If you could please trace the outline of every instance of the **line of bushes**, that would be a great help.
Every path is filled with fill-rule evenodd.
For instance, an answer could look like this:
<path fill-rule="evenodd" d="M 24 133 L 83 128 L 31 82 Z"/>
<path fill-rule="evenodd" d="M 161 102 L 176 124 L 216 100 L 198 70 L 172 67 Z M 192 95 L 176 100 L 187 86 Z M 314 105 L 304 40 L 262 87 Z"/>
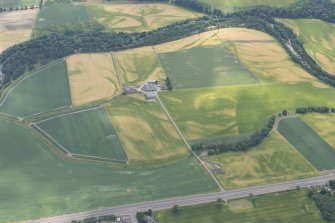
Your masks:
<path fill-rule="evenodd" d="M 335 223 L 335 197 L 333 193 L 326 189 L 322 189 L 321 191 L 316 191 L 312 189 L 310 189 L 308 194 L 310 198 L 314 200 L 317 206 L 321 212 L 325 220 L 329 223 Z"/>
<path fill-rule="evenodd" d="M 224 141 L 220 143 L 205 143 L 193 144 L 192 146 L 192 150 L 197 153 L 199 153 L 203 151 L 207 151 L 209 155 L 213 155 L 231 151 L 246 151 L 249 149 L 258 145 L 262 142 L 264 138 L 268 136 L 270 132 L 273 128 L 275 121 L 275 116 L 271 116 L 268 120 L 264 127 L 251 134 L 250 135 L 249 137 L 241 138 L 240 140 L 234 141 Z"/>
<path fill-rule="evenodd" d="M 0 13 L 3 12 L 8 12 L 13 11 L 24 10 L 33 9 L 36 7 L 33 5 L 29 5 L 31 6 L 26 5 L 25 6 L 15 7 L 4 8 L 0 7 Z"/>
<path fill-rule="evenodd" d="M 300 107 L 296 109 L 296 113 L 298 114 L 315 113 L 319 113 L 323 114 L 328 113 L 335 113 L 335 108 L 331 108 L 326 106 L 312 106 L 310 107 Z"/>
<path fill-rule="evenodd" d="M 111 222 L 115 222 L 117 219 L 118 218 L 114 215 L 105 215 L 107 216 L 93 217 L 88 218 L 81 220 L 74 220 L 70 222 L 72 223 L 94 223 Z"/>

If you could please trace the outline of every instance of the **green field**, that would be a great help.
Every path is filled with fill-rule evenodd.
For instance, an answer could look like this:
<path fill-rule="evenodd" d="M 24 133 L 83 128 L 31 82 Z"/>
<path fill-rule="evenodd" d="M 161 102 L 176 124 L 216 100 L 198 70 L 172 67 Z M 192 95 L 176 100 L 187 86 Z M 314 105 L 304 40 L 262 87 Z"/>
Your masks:
<path fill-rule="evenodd" d="M 168 165 L 163 168 L 136 170 L 112 167 L 82 162 L 65 161 L 54 155 L 48 147 L 31 134 L 30 130 L 7 121 L 0 121 L 0 139 L 1 143 L 0 152 L 0 201 L 0 222 L 8 222 L 19 221 L 82 211 L 86 211 L 95 208 L 151 200 L 197 193 L 202 193 L 217 190 L 217 186 L 204 169 L 194 159 L 186 159 L 172 165 Z"/>
<path fill-rule="evenodd" d="M 335 114 L 309 114 L 307 115 L 301 116 L 301 119 L 305 122 L 311 127 L 335 150 Z"/>
<path fill-rule="evenodd" d="M 319 170 L 326 170 L 335 168 L 335 152 L 328 143 L 321 138 L 315 131 L 299 118 L 294 118 L 290 119 L 285 119 L 281 121 L 278 129 L 281 134 L 311 163 Z"/>
<path fill-rule="evenodd" d="M 222 44 L 217 46 L 205 46 L 193 48 L 187 50 L 158 54 L 161 63 L 167 75 L 171 77 L 172 84 L 174 88 L 197 88 L 219 86 L 251 84 L 259 83 L 258 82 L 257 78 L 243 65 L 227 45 Z"/>
<path fill-rule="evenodd" d="M 33 74 L 22 81 L 13 86 L 13 90 L 8 95 L 3 103 L 0 107 L 0 112 L 13 116 L 20 117 L 24 117 L 33 115 L 37 113 L 46 112 L 57 108 L 72 105 L 66 64 L 63 60 L 62 62 L 53 63 L 53 64 Z"/>
<path fill-rule="evenodd" d="M 292 28 L 302 41 L 306 50 L 310 56 L 314 58 L 322 68 L 331 73 L 335 75 L 335 25 L 330 23 L 325 22 L 321 20 L 311 19 L 277 19 Z"/>
<path fill-rule="evenodd" d="M 125 149 L 131 164 L 134 163 L 157 163 L 161 164 L 165 161 L 171 161 L 175 162 L 179 159 L 188 157 L 189 152 L 185 144 L 168 118 L 163 111 L 158 102 L 146 102 L 143 96 L 131 96 L 116 98 L 107 109 L 109 113 L 116 131 Z"/>
<path fill-rule="evenodd" d="M 306 192 L 302 190 L 303 191 L 294 191 L 254 197 L 253 201 L 241 200 L 228 202 L 228 207 L 225 205 L 219 206 L 215 203 L 211 204 L 183 208 L 177 213 L 173 213 L 169 210 L 157 213 L 158 223 L 209 223 L 280 223 L 325 223 L 320 212 L 313 201 L 309 199 Z M 240 204 L 234 205 L 237 201 Z"/>
<path fill-rule="evenodd" d="M 85 22 L 90 21 L 90 16 L 85 6 L 81 5 L 67 4 L 54 4 L 43 7 L 40 11 L 35 25 L 35 28 L 47 28 L 54 25 L 59 25 L 68 23 Z"/>
<path fill-rule="evenodd" d="M 126 85 L 134 85 L 144 83 L 149 80 L 154 80 L 163 81 L 167 78 L 162 68 L 159 63 L 157 56 L 154 52 L 152 47 L 144 47 L 140 48 L 123 51 L 118 52 L 115 54 L 116 62 L 117 67 L 123 83 Z"/>
<path fill-rule="evenodd" d="M 28 6 L 35 5 L 36 1 L 37 0 L 0 0 L 0 8 L 11 8 L 24 6 Z"/>
<path fill-rule="evenodd" d="M 221 9 L 225 12 L 232 12 L 241 9 L 258 5 L 263 5 L 277 7 L 282 7 L 287 6 L 292 3 L 296 2 L 298 0 L 280 0 L 282 1 L 274 0 L 223 0 L 200 0 L 202 1 L 209 4 L 214 7 L 217 8 Z"/>
<path fill-rule="evenodd" d="M 100 108 L 98 109 L 79 113 L 75 113 L 58 117 L 39 123 L 38 126 L 46 132 L 69 151 L 72 153 L 114 159 L 122 161 L 126 161 L 127 157 L 120 141 L 113 127 L 105 108 Z"/>
<path fill-rule="evenodd" d="M 268 116 L 275 114 L 285 109 L 293 112 L 298 107 L 319 106 L 323 105 L 334 106 L 335 102 L 328 98 L 335 98 L 335 91 L 331 88 L 317 88 L 305 82 L 300 84 L 281 84 L 230 87 L 211 89 L 178 90 L 169 92 L 164 92 L 160 93 L 162 100 L 183 133 L 189 139 L 194 139 L 225 135 L 232 135 L 250 133 L 262 127 L 266 121 Z"/>
<path fill-rule="evenodd" d="M 216 175 L 216 177 L 219 181 L 226 189 L 231 188 L 239 188 L 256 185 L 283 181 L 287 181 L 300 178 L 311 177 L 317 175 L 317 170 L 307 161 L 277 132 L 272 132 L 269 137 L 264 140 L 260 145 L 247 152 L 235 152 L 206 157 L 204 160 L 210 163 L 215 163 L 220 165 L 224 169 L 225 173 Z"/>

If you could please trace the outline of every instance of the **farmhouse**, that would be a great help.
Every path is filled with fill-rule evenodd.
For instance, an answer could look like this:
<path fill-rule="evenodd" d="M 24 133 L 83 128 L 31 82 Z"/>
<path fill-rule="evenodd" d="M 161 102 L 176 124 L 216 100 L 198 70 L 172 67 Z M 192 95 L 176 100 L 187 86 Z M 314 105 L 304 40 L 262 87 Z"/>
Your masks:
<path fill-rule="evenodd" d="M 143 91 L 148 92 L 153 92 L 157 91 L 157 81 L 148 81 L 142 88 Z"/>

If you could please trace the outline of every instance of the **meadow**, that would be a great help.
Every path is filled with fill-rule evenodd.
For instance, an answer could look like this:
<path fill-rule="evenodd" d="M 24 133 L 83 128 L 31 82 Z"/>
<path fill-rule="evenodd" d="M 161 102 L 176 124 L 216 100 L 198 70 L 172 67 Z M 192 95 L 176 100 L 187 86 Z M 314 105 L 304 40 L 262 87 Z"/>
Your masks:
<path fill-rule="evenodd" d="M 254 84 L 258 83 L 257 78 L 242 64 L 231 50 L 228 45 L 221 44 L 216 46 L 208 46 L 198 47 L 186 50 L 168 53 L 163 53 L 157 54 L 166 73 L 171 79 L 173 87 L 178 89 L 183 88 L 197 88 L 233 85 Z"/>
<path fill-rule="evenodd" d="M 224 169 L 225 173 L 214 175 L 226 189 L 241 188 L 256 185 L 265 184 L 283 181 L 287 181 L 300 178 L 311 177 L 317 175 L 317 170 L 278 133 L 274 131 L 258 146 L 253 148 L 247 152 L 234 152 L 211 156 L 204 158 L 206 162 L 218 164 Z"/>
<path fill-rule="evenodd" d="M 59 25 L 68 23 L 85 22 L 90 21 L 91 19 L 89 14 L 85 6 L 84 5 L 64 4 L 54 4 L 43 7 L 40 11 L 35 25 L 35 29 L 39 29 L 48 28 L 55 25 Z"/>
<path fill-rule="evenodd" d="M 300 118 L 311 127 L 334 149 L 335 149 L 335 121 L 335 115 L 333 114 L 309 114 L 307 115 L 301 116 Z"/>
<path fill-rule="evenodd" d="M 228 202 L 228 206 L 223 204 L 219 205 L 215 203 L 183 208 L 177 213 L 173 213 L 169 210 L 163 211 L 156 214 L 159 223 L 169 223 L 173 222 L 178 223 L 216 223 L 221 222 L 238 223 L 242 222 L 255 223 L 265 222 L 282 223 L 292 222 L 299 223 L 325 223 L 320 212 L 313 201 L 308 198 L 306 191 L 302 190 L 300 191 L 293 191 L 260 196 L 255 197 L 248 202 L 244 199 L 242 200 L 232 201 Z M 233 203 L 240 202 L 239 208 L 235 206 Z"/>
<path fill-rule="evenodd" d="M 184 159 L 177 163 L 160 168 L 136 170 L 125 167 L 119 168 L 106 165 L 99 165 L 88 162 L 65 161 L 57 156 L 27 128 L 7 121 L 0 120 L 0 140 L 2 144 L 0 148 L 0 175 L 1 179 L 0 188 L 0 197 L 2 201 L 0 205 L 0 222 L 14 222 L 88 210 L 97 208 L 143 201 L 208 192 L 217 190 L 217 186 L 204 169 L 194 159 Z"/>
<path fill-rule="evenodd" d="M 240 10 L 245 8 L 259 5 L 263 5 L 275 7 L 283 7 L 287 6 L 292 3 L 296 2 L 298 0 L 283 0 L 279 1 L 273 0 L 228 0 L 224 1 L 220 0 L 200 0 L 202 1 L 209 4 L 214 7 L 222 10 L 225 12 L 231 12 Z"/>
<path fill-rule="evenodd" d="M 35 5 L 36 1 L 37 0 L 0 0 L 0 7 L 2 8 L 6 8 L 6 9 L 10 8 L 14 8 L 24 6 L 28 6 Z"/>
<path fill-rule="evenodd" d="M 101 108 L 79 113 L 74 113 L 57 117 L 38 123 L 38 126 L 69 151 L 72 153 L 90 156 L 94 156 L 122 161 L 127 161 L 127 156 L 109 118 L 107 111 L 103 107 Z"/>
<path fill-rule="evenodd" d="M 126 151 L 130 164 L 140 164 L 155 163 L 162 164 L 166 162 L 175 162 L 188 156 L 189 152 L 185 144 L 168 118 L 160 106 L 158 102 L 147 102 L 144 100 L 144 96 L 136 95 L 117 98 L 112 101 L 111 105 L 107 107 L 110 116 L 115 129 Z"/>
<path fill-rule="evenodd" d="M 191 139 L 195 139 L 211 137 L 223 135 L 232 135 L 250 133 L 262 127 L 269 116 L 277 113 L 285 109 L 294 112 L 297 107 L 318 106 L 324 105 L 335 106 L 334 102 L 328 99 L 335 97 L 335 91 L 331 88 L 318 88 L 309 83 L 301 83 L 299 84 L 279 84 L 226 87 L 211 89 L 205 89 L 179 90 L 160 93 L 160 97 L 186 138 Z"/>
<path fill-rule="evenodd" d="M 70 56 L 66 59 L 68 70 L 70 86 L 71 91 L 72 103 L 76 106 L 92 102 L 104 99 L 110 99 L 120 94 L 121 92 L 121 88 L 114 66 L 111 54 L 109 53 L 103 53 L 99 54 L 79 54 Z"/>
<path fill-rule="evenodd" d="M 197 13 L 178 7 L 168 4 L 151 3 L 143 4 L 114 3 L 112 4 L 90 5 L 88 8 L 91 15 L 94 20 L 104 25 L 107 30 L 112 31 L 147 31 L 152 30 L 156 28 L 162 27 L 176 22 L 190 18 L 201 16 L 201 14 Z"/>
<path fill-rule="evenodd" d="M 132 49 L 118 52 L 114 54 L 116 59 L 116 65 L 122 80 L 123 84 L 128 85 L 134 85 L 138 84 L 143 83 L 149 80 L 155 80 L 162 81 L 166 79 L 166 76 L 160 64 L 152 47 L 144 47 L 142 48 Z"/>
<path fill-rule="evenodd" d="M 292 145 L 311 163 L 319 170 L 327 170 L 335 168 L 335 152 L 330 145 L 315 132 L 315 131 L 299 118 L 292 118 L 290 119 L 285 119 L 280 122 L 278 130 L 286 139 Z"/>
<path fill-rule="evenodd" d="M 322 68 L 331 73 L 335 75 L 335 25 L 330 23 L 325 22 L 320 20 L 312 19 L 277 19 L 282 22 L 289 27 L 294 30 L 294 31 L 302 41 L 306 50 L 310 56 L 314 58 Z"/>
<path fill-rule="evenodd" d="M 68 78 L 67 69 L 65 61 L 59 61 L 48 65 L 48 66 L 41 69 L 30 74 L 23 79 L 15 83 L 11 87 L 12 89 L 2 101 L 0 108 L 0 112 L 17 117 L 24 117 L 33 115 L 38 113 L 47 112 L 61 107 L 70 106 L 71 104 L 71 98 Z"/>

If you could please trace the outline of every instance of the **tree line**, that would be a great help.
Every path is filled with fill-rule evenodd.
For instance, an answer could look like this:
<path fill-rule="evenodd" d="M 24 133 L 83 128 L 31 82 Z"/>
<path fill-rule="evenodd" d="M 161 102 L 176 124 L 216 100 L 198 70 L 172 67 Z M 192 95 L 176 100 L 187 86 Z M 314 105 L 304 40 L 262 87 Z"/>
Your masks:
<path fill-rule="evenodd" d="M 326 189 L 321 189 L 323 190 L 318 191 L 311 189 L 310 189 L 308 193 L 309 197 L 314 200 L 316 204 L 324 218 L 328 223 L 335 223 L 335 197 L 333 193 Z"/>
<path fill-rule="evenodd" d="M 192 146 L 192 150 L 197 153 L 199 153 L 203 151 L 207 151 L 208 155 L 212 155 L 219 154 L 224 152 L 239 151 L 245 151 L 258 145 L 267 137 L 272 129 L 275 122 L 275 116 L 271 116 L 268 120 L 264 127 L 256 131 L 249 136 L 244 138 L 239 138 L 241 139 L 232 141 L 230 140 L 226 140 L 219 143 L 212 143 L 212 142 L 193 144 Z"/>
<path fill-rule="evenodd" d="M 312 106 L 308 107 L 300 107 L 296 109 L 296 113 L 299 114 L 316 113 L 326 114 L 327 113 L 335 113 L 335 108 L 331 108 L 326 106 Z"/>
<path fill-rule="evenodd" d="M 92 217 L 86 218 L 82 220 L 74 220 L 70 222 L 72 223 L 94 223 L 111 222 L 115 222 L 117 219 L 118 218 L 114 215 L 107 215 L 103 216 L 97 217 Z"/>
<path fill-rule="evenodd" d="M 237 27 L 254 29 L 268 33 L 277 39 L 289 53 L 294 61 L 298 63 L 320 80 L 332 86 L 335 86 L 335 76 L 323 71 L 307 53 L 304 48 L 302 43 L 293 32 L 291 29 L 276 21 L 272 18 L 275 14 L 273 8 L 265 7 L 259 7 L 230 14 L 210 15 L 178 22 L 149 32 L 131 33 L 109 33 L 102 30 L 84 29 L 72 27 L 59 30 L 12 47 L 4 51 L 0 57 L 0 62 L 3 66 L 3 72 L 5 75 L 4 83 L 8 83 L 12 80 L 17 78 L 26 72 L 34 69 L 38 66 L 45 64 L 53 60 L 68 56 L 77 53 L 85 53 L 115 51 L 138 47 L 158 44 L 175 40 L 203 32 L 207 31 L 209 27 L 224 28 L 233 27 Z M 309 6 L 303 5 L 317 0 L 305 0 L 300 2 L 302 6 L 295 9 L 296 11 L 305 10 Z M 185 0 L 176 0 L 176 2 L 191 2 L 189 8 L 195 7 L 195 1 Z M 319 8 L 325 9 L 326 15 L 328 11 L 327 4 L 319 4 Z M 314 13 L 301 13 L 301 16 L 314 16 Z M 329 0 L 322 0 L 322 2 L 329 2 Z M 206 7 L 202 10 L 209 10 Z M 212 8 L 210 12 L 215 12 Z M 290 50 L 290 46 L 294 51 Z"/>

